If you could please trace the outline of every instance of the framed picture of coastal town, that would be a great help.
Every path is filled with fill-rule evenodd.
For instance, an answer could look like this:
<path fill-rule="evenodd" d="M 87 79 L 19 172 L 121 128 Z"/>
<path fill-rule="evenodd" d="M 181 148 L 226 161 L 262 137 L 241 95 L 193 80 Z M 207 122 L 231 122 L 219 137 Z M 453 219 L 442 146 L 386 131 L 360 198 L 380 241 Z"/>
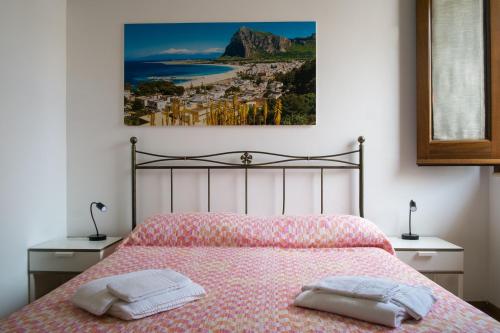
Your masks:
<path fill-rule="evenodd" d="M 158 127 L 181 126 L 255 126 L 316 125 L 316 23 L 308 21 L 294 22 L 168 23 L 140 24 L 124 24 L 124 124 L 131 126 L 154 126 Z"/>

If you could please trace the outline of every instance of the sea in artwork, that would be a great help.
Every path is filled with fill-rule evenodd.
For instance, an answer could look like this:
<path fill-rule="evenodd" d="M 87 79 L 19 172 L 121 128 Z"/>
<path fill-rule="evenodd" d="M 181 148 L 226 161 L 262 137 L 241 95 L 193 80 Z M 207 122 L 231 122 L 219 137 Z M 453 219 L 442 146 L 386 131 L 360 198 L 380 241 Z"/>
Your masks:
<path fill-rule="evenodd" d="M 130 83 L 134 87 L 143 82 L 158 80 L 161 81 L 170 81 L 176 84 L 186 83 L 200 77 L 211 75 L 226 73 L 232 71 L 233 67 L 224 65 L 206 64 L 183 64 L 176 61 L 155 62 L 143 61 L 127 61 L 125 64 L 125 81 Z"/>

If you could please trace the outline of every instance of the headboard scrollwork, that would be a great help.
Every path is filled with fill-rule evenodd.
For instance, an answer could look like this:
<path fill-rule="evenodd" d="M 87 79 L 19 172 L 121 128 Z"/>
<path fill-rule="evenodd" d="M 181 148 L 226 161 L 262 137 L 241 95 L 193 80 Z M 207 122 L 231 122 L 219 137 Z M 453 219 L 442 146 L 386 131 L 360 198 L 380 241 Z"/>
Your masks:
<path fill-rule="evenodd" d="M 364 198 L 363 146 L 365 139 L 361 135 L 358 139 L 358 149 L 351 151 L 335 154 L 315 156 L 299 156 L 257 151 L 233 151 L 203 155 L 181 156 L 157 154 L 138 150 L 136 146 L 138 141 L 136 137 L 130 137 L 131 146 L 132 192 L 132 230 L 137 224 L 137 193 L 136 189 L 137 181 L 137 170 L 150 170 L 157 169 L 170 170 L 170 208 L 173 213 L 173 171 L 177 169 L 202 169 L 207 170 L 208 192 L 208 211 L 210 211 L 210 169 L 243 169 L 245 173 L 245 214 L 248 214 L 248 169 L 281 169 L 283 178 L 282 213 L 285 214 L 286 182 L 286 169 L 315 169 L 321 171 L 321 214 L 324 210 L 323 199 L 323 175 L 325 169 L 352 169 L 359 170 L 359 216 L 364 217 Z M 341 159 L 358 153 L 358 163 Z M 137 163 L 137 155 L 145 156 L 150 159 Z M 253 157 L 268 158 L 260 162 L 254 162 Z M 239 163 L 234 162 L 239 155 Z M 319 164 L 311 164 L 312 160 Z"/>

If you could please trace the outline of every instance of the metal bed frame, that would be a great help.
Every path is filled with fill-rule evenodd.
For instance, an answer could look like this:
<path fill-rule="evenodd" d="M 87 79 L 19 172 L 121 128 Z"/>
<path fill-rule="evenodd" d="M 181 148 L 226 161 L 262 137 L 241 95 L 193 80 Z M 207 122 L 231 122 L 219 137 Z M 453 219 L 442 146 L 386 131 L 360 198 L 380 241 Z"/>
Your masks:
<path fill-rule="evenodd" d="M 359 215 L 364 218 L 364 183 L 363 146 L 365 139 L 361 135 L 357 140 L 359 144 L 356 150 L 336 154 L 315 156 L 297 156 L 258 151 L 231 151 L 212 154 L 192 156 L 181 156 L 163 155 L 137 150 L 136 145 L 139 140 L 135 137 L 130 138 L 131 145 L 132 217 L 132 229 L 136 228 L 137 218 L 137 212 L 136 208 L 137 200 L 136 196 L 137 170 L 150 170 L 165 169 L 170 170 L 170 208 L 173 213 L 173 170 L 180 169 L 207 169 L 208 193 L 208 209 L 210 213 L 210 173 L 211 169 L 243 169 L 245 173 L 245 214 L 248 214 L 248 169 L 281 169 L 283 181 L 282 206 L 282 214 L 285 214 L 286 184 L 286 169 L 313 169 L 320 170 L 321 178 L 321 213 L 323 213 L 323 177 L 324 169 L 359 169 Z M 276 158 L 274 160 L 257 163 L 252 163 L 254 155 L 256 156 Z M 342 160 L 337 158 L 358 154 L 358 163 Z M 239 155 L 240 164 L 215 158 L 230 157 L 234 159 L 235 155 Z M 149 157 L 151 159 L 138 163 L 137 161 L 137 154 Z M 180 161 L 190 161 L 192 164 L 176 164 Z M 310 161 L 322 162 L 322 165 L 315 164 L 311 166 Z M 293 164 L 293 162 L 307 162 L 304 164 Z"/>

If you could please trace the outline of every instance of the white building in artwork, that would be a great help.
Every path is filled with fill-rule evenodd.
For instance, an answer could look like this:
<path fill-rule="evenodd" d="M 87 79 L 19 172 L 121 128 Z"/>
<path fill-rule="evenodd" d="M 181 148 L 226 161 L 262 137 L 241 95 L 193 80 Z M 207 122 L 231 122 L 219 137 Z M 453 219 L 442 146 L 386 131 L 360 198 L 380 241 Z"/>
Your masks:
<path fill-rule="evenodd" d="M 274 81 L 270 83 L 270 85 L 271 89 L 276 90 L 277 90 L 283 87 L 283 83 L 278 81 Z"/>
<path fill-rule="evenodd" d="M 145 106 L 148 107 L 162 111 L 169 103 L 166 99 L 158 100 L 152 99 L 154 100 L 148 99 L 146 99 L 145 102 Z"/>
<path fill-rule="evenodd" d="M 199 94 L 197 94 L 192 97 L 191 96 L 190 102 L 195 103 L 201 103 L 206 102 L 207 99 L 205 95 Z"/>

